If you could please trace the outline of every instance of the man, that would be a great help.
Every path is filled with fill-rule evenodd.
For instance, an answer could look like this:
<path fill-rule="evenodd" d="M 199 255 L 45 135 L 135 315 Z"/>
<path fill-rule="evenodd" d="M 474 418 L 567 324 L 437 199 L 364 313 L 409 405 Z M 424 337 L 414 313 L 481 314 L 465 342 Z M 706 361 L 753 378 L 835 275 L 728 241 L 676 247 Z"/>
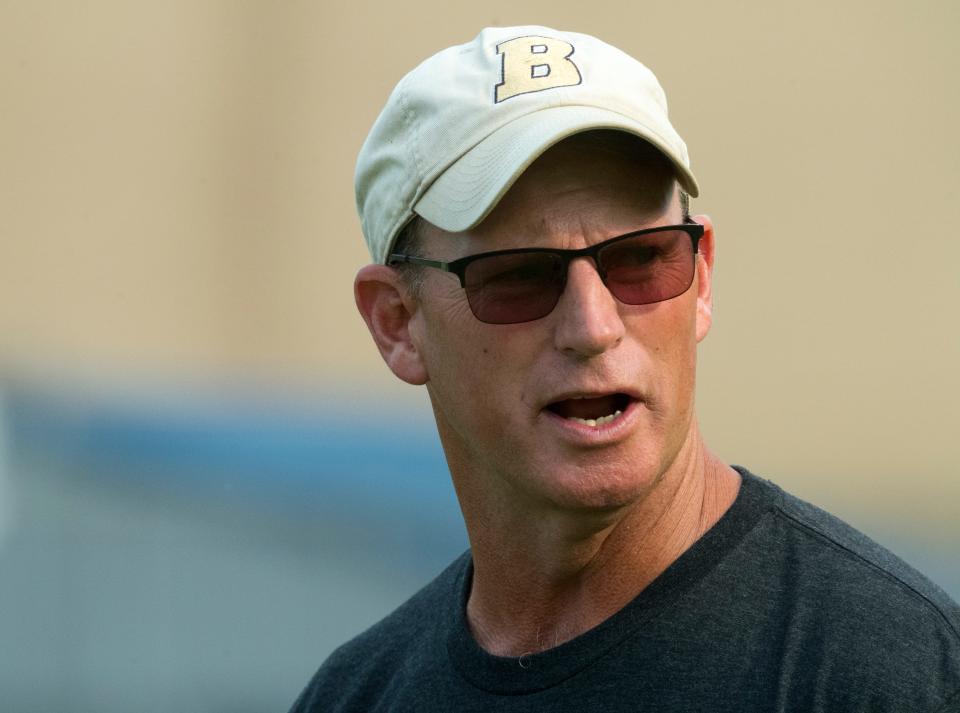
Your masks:
<path fill-rule="evenodd" d="M 356 302 L 386 363 L 401 380 L 427 387 L 472 548 L 399 610 L 330 656 L 294 706 L 294 711 L 960 711 L 960 610 L 941 590 L 853 529 L 749 473 L 723 464 L 705 447 L 693 412 L 696 349 L 711 325 L 711 278 L 717 240 L 709 217 L 687 215 L 688 197 L 699 193 L 683 142 L 668 121 L 664 94 L 648 68 L 593 37 L 541 27 L 485 29 L 474 41 L 431 57 L 399 83 L 361 150 L 355 181 L 364 233 L 375 263 L 360 270 L 355 282 Z"/>

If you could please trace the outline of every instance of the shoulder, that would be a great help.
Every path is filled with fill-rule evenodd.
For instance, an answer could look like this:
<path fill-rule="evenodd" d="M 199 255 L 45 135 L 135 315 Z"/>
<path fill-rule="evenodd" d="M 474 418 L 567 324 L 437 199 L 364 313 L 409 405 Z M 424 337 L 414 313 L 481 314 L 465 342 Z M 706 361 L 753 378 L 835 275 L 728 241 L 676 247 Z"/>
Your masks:
<path fill-rule="evenodd" d="M 890 551 L 844 521 L 820 508 L 790 494 L 771 483 L 764 481 L 774 498 L 774 514 L 782 531 L 789 532 L 792 540 L 803 545 L 808 556 L 813 556 L 822 573 L 816 580 L 838 592 L 853 589 L 862 595 L 872 596 L 878 604 L 893 600 L 899 605 L 909 604 L 919 615 L 932 618 L 944 627 L 960 644 L 960 607 L 941 588 Z M 836 578 L 841 572 L 846 576 L 841 579 Z"/>
<path fill-rule="evenodd" d="M 810 664 L 818 677 L 831 672 L 901 700 L 918 700 L 917 694 L 929 704 L 960 694 L 960 607 L 942 589 L 891 552 L 835 516 L 747 473 L 752 488 L 763 490 L 769 508 L 748 551 L 760 561 L 750 573 L 782 626 L 778 633 L 788 658 Z"/>
<path fill-rule="evenodd" d="M 431 658 L 446 657 L 446 640 L 469 567 L 470 557 L 466 552 L 432 581 L 389 615 L 353 639 L 336 649 L 322 665 L 293 706 L 290 713 L 305 713 L 309 711 L 350 711 L 373 710 L 376 701 L 386 696 L 394 680 L 409 680 L 411 673 L 405 669 L 411 665 L 420 666 L 428 665 Z"/>

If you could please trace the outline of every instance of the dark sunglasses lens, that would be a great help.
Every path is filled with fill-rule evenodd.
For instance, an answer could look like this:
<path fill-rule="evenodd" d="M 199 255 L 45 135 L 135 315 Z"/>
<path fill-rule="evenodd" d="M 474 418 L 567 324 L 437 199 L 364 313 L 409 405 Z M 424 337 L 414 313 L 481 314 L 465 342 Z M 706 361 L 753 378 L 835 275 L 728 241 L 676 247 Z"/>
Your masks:
<path fill-rule="evenodd" d="M 665 230 L 624 239 L 615 242 L 600 251 L 598 258 L 608 288 L 617 299 L 626 304 L 635 305 L 649 304 L 674 298 L 686 291 L 691 285 L 695 269 L 693 246 L 689 235 L 681 230 Z"/>
<path fill-rule="evenodd" d="M 465 270 L 465 288 L 469 304 L 475 316 L 482 322 L 497 324 L 510 324 L 535 320 L 547 315 L 556 305 L 563 290 L 565 278 L 562 259 L 557 255 L 534 252 L 489 256 L 471 262 Z"/>

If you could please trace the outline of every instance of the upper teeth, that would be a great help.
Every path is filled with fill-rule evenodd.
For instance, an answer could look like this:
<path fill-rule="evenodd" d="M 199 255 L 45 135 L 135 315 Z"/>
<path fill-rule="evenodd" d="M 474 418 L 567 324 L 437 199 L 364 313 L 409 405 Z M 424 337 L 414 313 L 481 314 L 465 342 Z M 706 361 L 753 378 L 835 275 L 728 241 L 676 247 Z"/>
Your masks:
<path fill-rule="evenodd" d="M 568 417 L 567 419 L 593 427 L 610 422 L 622 414 L 622 411 L 618 409 L 614 413 L 594 419 L 585 419 L 573 416 Z"/>

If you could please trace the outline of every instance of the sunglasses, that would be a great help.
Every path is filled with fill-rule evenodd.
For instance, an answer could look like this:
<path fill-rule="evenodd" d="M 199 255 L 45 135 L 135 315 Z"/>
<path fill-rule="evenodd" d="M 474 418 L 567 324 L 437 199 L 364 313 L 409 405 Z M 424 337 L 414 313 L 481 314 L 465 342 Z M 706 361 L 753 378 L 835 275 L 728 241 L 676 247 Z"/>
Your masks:
<path fill-rule="evenodd" d="M 685 292 L 692 285 L 699 241 L 704 232 L 703 226 L 692 221 L 683 224 L 649 228 L 621 235 L 582 249 L 522 248 L 481 253 L 446 262 L 400 254 L 390 254 L 388 265 L 407 263 L 437 268 L 455 274 L 466 294 L 471 311 L 479 321 L 492 324 L 514 324 L 536 320 L 546 316 L 556 307 L 565 288 L 570 261 L 587 256 L 594 261 L 601 280 L 617 300 L 627 305 L 643 305 L 669 300 Z"/>

